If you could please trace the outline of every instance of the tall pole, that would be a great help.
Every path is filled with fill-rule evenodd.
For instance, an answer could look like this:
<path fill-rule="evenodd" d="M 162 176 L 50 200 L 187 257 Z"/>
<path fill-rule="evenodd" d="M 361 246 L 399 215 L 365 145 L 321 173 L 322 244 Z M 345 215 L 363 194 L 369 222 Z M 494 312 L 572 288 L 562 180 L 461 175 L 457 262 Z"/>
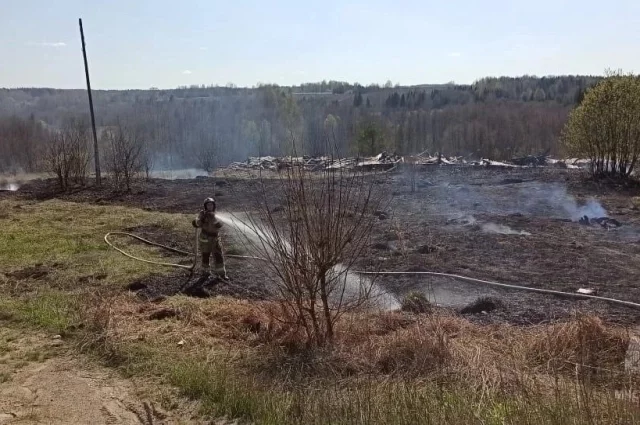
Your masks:
<path fill-rule="evenodd" d="M 94 144 L 95 174 L 96 172 L 96 185 L 101 187 L 101 174 L 100 167 L 99 152 L 96 129 L 92 95 L 86 51 L 84 34 L 83 30 L 82 19 L 79 19 L 79 23 L 81 38 L 85 70 L 86 79 L 91 119 Z"/>

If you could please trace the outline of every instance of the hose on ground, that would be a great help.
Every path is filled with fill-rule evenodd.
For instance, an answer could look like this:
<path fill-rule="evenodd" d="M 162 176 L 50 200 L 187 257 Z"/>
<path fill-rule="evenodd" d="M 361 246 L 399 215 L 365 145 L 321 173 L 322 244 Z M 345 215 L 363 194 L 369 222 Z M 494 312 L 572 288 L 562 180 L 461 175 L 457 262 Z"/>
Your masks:
<path fill-rule="evenodd" d="M 134 234 L 125 232 L 109 232 L 103 237 L 106 244 L 122 254 L 134 260 L 156 265 L 186 269 L 192 271 L 197 263 L 197 249 L 198 229 L 196 229 L 196 239 L 195 244 L 196 250 L 193 252 L 189 252 L 151 241 Z M 189 266 L 180 264 L 156 261 L 142 258 L 133 255 L 114 245 L 109 239 L 112 236 L 124 236 L 132 238 L 141 242 L 147 245 L 154 246 L 178 254 L 188 256 L 194 256 L 193 264 Z M 263 258 L 257 257 L 231 254 L 224 257 L 246 259 L 264 260 Z"/>
<path fill-rule="evenodd" d="M 353 271 L 362 275 L 425 275 L 446 277 L 503 288 L 553 295 L 564 297 L 580 299 L 589 299 L 598 300 L 633 308 L 640 309 L 640 303 L 593 295 L 577 293 L 573 293 L 555 290 L 529 287 L 518 285 L 495 282 L 454 274 L 446 273 L 423 271 Z"/>
<path fill-rule="evenodd" d="M 151 241 L 134 234 L 125 232 L 109 232 L 104 237 L 105 242 L 110 246 L 122 254 L 132 259 L 151 264 L 186 269 L 192 272 L 197 264 L 197 242 L 198 232 L 196 228 L 196 248 L 195 252 L 190 252 L 174 248 L 158 243 Z M 502 288 L 559 296 L 568 298 L 597 300 L 632 308 L 640 309 L 640 303 L 593 295 L 567 292 L 548 289 L 536 288 L 484 280 L 461 275 L 447 273 L 424 271 L 353 271 L 353 273 L 364 275 L 423 275 L 445 277 Z M 158 247 L 182 255 L 194 255 L 193 265 L 189 266 L 179 264 L 162 262 L 145 259 L 135 256 L 115 246 L 109 241 L 109 237 L 117 235 L 130 237 L 148 245 Z M 252 256 L 236 255 L 225 255 L 225 257 L 243 259 L 250 259 L 255 260 L 268 261 L 264 258 Z"/>

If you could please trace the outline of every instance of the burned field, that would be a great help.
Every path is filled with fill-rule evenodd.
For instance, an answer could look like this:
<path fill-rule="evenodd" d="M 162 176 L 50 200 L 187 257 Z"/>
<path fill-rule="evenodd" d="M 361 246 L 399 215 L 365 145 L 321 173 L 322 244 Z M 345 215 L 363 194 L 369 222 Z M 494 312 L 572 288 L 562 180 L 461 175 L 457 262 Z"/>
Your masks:
<path fill-rule="evenodd" d="M 640 190 L 587 181 L 579 171 L 547 168 L 496 169 L 476 167 L 443 167 L 431 166 L 411 175 L 401 172 L 372 176 L 378 189 L 390 196 L 384 211 L 378 211 L 370 248 L 360 263 L 361 268 L 408 272 L 433 271 L 516 285 L 576 293 L 580 288 L 594 290 L 601 296 L 640 302 L 640 289 L 637 283 L 640 271 L 640 211 L 634 206 L 634 198 Z M 399 298 L 413 291 L 422 292 L 433 302 L 483 323 L 507 322 L 519 324 L 533 324 L 565 318 L 577 312 L 594 313 L 613 322 L 631 324 L 640 319 L 640 311 L 595 300 L 579 300 L 494 287 L 449 277 L 408 275 L 382 275 L 375 278 L 378 286 Z M 71 201 L 106 205 L 115 204 L 173 213 L 196 213 L 204 197 L 215 194 L 222 212 L 245 212 L 253 210 L 256 190 L 268 190 L 278 184 L 276 179 L 259 180 L 254 173 L 233 173 L 223 176 L 185 180 L 150 180 L 128 194 L 88 189 L 55 196 L 48 181 L 33 182 L 23 187 L 15 196 L 36 200 L 57 197 Z M 208 282 L 207 295 L 233 295 L 243 298 L 260 298 L 269 282 L 263 265 L 238 259 L 228 259 L 227 269 L 232 283 Z M 140 296 L 150 299 L 176 294 L 191 285 L 186 274 L 166 277 L 150 277 L 135 287 Z M 191 249 L 191 235 L 162 235 L 152 229 L 137 229 L 143 236 L 187 250 Z M 239 239 L 228 230 L 223 235 L 226 246 L 241 250 Z M 489 307 L 472 308 L 474 302 L 483 297 L 498 300 Z M 122 226 L 136 232 L 135 223 L 126 223 Z"/>

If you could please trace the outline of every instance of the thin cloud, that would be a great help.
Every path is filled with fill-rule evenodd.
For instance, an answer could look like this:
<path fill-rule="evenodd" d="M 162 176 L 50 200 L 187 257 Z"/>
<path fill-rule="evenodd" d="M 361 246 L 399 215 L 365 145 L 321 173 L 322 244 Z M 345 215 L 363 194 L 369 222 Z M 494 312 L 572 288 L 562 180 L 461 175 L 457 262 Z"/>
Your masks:
<path fill-rule="evenodd" d="M 208 48 L 204 46 L 202 46 L 198 48 L 200 49 L 198 50 L 204 51 L 208 50 Z"/>
<path fill-rule="evenodd" d="M 451 52 L 447 54 L 449 55 L 447 56 L 452 57 L 460 57 L 463 55 L 459 52 Z"/>
<path fill-rule="evenodd" d="M 188 70 L 184 70 L 182 73 L 182 74 L 187 75 L 193 74 L 192 73 L 192 71 Z"/>
<path fill-rule="evenodd" d="M 48 47 L 52 47 L 57 48 L 61 47 L 65 47 L 68 45 L 64 42 L 28 42 L 30 43 L 26 43 L 31 46 Z"/>

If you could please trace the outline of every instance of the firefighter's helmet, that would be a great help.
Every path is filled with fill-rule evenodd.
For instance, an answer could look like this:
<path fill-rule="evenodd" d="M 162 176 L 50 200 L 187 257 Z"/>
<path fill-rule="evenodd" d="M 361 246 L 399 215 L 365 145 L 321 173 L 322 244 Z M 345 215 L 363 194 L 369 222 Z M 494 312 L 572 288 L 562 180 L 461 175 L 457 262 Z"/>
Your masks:
<path fill-rule="evenodd" d="M 216 208 L 216 202 L 214 198 L 213 197 L 209 197 L 204 200 L 203 204 L 205 211 L 207 208 L 207 204 L 211 203 L 212 205 L 213 203 L 213 210 L 217 209 Z"/>

